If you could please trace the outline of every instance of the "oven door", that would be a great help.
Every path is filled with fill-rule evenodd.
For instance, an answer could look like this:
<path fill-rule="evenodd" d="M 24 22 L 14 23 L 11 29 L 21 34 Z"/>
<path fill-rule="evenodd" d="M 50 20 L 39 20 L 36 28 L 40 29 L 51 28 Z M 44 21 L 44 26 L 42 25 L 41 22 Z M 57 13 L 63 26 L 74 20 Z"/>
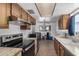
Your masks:
<path fill-rule="evenodd" d="M 18 48 L 18 47 L 22 46 L 23 43 L 22 38 L 20 38 L 18 39 L 5 42 L 2 42 L 1 45 L 3 47 L 14 47 Z"/>
<path fill-rule="evenodd" d="M 33 41 L 32 43 L 31 43 L 27 46 L 23 46 L 22 55 L 23 56 L 34 56 L 35 54 L 35 46 Z"/>

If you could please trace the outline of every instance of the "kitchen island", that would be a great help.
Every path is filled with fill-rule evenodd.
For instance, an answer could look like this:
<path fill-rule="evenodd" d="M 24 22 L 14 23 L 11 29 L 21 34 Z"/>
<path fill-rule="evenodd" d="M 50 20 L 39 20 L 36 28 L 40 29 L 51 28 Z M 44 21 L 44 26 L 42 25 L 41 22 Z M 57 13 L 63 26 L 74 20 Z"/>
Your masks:
<path fill-rule="evenodd" d="M 4 47 L 0 47 L 0 56 L 21 56 L 21 54 L 22 48 L 16 48 Z"/>
<path fill-rule="evenodd" d="M 61 36 L 54 36 L 54 46 L 56 49 L 55 49 L 57 52 L 58 53 L 58 56 L 64 55 L 63 56 L 66 55 L 66 56 L 79 56 L 79 43 L 75 43 L 70 38 L 61 37 Z M 65 53 L 67 53 L 67 50 L 69 54 L 67 55 Z M 60 46 L 61 45 L 63 46 L 63 48 Z M 58 43 L 56 42 L 55 41 L 58 41 Z M 56 45 L 55 43 L 57 43 Z M 58 46 L 57 46 L 58 45 Z M 61 53 L 62 52 L 62 53 Z M 70 54 L 70 55 L 69 55 Z"/>

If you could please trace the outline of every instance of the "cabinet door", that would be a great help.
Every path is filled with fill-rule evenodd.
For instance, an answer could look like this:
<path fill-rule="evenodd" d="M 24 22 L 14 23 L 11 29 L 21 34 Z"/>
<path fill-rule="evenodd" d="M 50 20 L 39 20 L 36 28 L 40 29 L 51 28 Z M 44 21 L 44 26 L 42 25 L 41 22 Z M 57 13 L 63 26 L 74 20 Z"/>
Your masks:
<path fill-rule="evenodd" d="M 61 29 L 61 22 L 59 18 L 58 23 L 58 28 Z"/>
<path fill-rule="evenodd" d="M 32 19 L 30 15 L 28 15 L 28 22 L 31 23 L 31 19 Z"/>
<path fill-rule="evenodd" d="M 36 20 L 32 17 L 30 17 L 30 22 L 33 26 L 34 25 L 36 24 Z"/>
<path fill-rule="evenodd" d="M 20 28 L 22 30 L 26 30 L 27 29 L 27 25 L 21 25 Z"/>
<path fill-rule="evenodd" d="M 59 43 L 60 42 L 56 41 L 57 47 L 57 54 L 59 57 Z"/>
<path fill-rule="evenodd" d="M 31 26 L 32 25 L 27 24 L 27 29 L 30 30 Z"/>
<path fill-rule="evenodd" d="M 27 22 L 28 14 L 26 13 L 27 12 L 22 9 L 22 19 L 26 20 Z"/>
<path fill-rule="evenodd" d="M 55 50 L 57 55 L 59 56 L 59 43 L 55 38 L 54 43 Z"/>
<path fill-rule="evenodd" d="M 8 24 L 7 17 L 7 3 L 0 3 L 0 28 L 8 28 Z"/>
<path fill-rule="evenodd" d="M 56 51 L 56 39 L 54 39 L 54 47 Z"/>
<path fill-rule="evenodd" d="M 64 56 L 64 46 L 61 44 L 60 43 L 59 54 L 60 56 Z"/>
<path fill-rule="evenodd" d="M 7 17 L 11 15 L 10 13 L 11 9 L 10 7 L 11 7 L 10 3 L 7 3 Z"/>
<path fill-rule="evenodd" d="M 32 19 L 32 25 L 35 25 L 36 24 L 36 20 L 34 19 Z"/>
<path fill-rule="evenodd" d="M 14 3 L 12 3 L 12 15 L 17 17 L 21 18 L 21 8 L 18 4 Z"/>
<path fill-rule="evenodd" d="M 67 23 L 68 24 L 69 15 L 64 15 L 63 18 L 63 29 L 67 29 L 68 27 Z"/>
<path fill-rule="evenodd" d="M 59 29 L 63 29 L 63 25 L 62 20 L 63 22 L 62 16 L 60 16 L 58 23 Z"/>
<path fill-rule="evenodd" d="M 68 23 L 69 15 L 61 15 L 58 22 L 59 29 L 60 29 L 64 30 L 68 28 Z"/>

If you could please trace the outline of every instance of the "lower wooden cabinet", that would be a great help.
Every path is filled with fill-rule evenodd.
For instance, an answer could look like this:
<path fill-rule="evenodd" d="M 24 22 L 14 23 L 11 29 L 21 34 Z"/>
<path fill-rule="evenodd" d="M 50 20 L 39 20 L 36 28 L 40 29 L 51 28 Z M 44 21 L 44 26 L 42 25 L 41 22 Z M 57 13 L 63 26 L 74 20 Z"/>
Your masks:
<path fill-rule="evenodd" d="M 61 44 L 59 44 L 59 56 L 64 56 L 64 46 Z"/>
<path fill-rule="evenodd" d="M 60 42 L 55 39 L 54 40 L 54 46 L 57 56 L 64 56 L 64 47 Z"/>
<path fill-rule="evenodd" d="M 54 45 L 55 49 L 57 55 L 59 55 L 59 42 L 55 39 L 54 41 Z"/>

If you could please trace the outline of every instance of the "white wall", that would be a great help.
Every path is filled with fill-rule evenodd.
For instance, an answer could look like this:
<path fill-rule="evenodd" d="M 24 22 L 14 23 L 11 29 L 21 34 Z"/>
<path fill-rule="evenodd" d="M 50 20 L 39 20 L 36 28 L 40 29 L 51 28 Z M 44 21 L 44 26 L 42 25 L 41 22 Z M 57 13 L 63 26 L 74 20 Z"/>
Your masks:
<path fill-rule="evenodd" d="M 61 34 L 68 33 L 68 30 L 61 30 L 58 28 L 58 24 L 59 16 L 56 17 L 52 18 L 54 17 L 51 18 L 52 22 L 51 20 L 52 24 L 52 30 L 51 28 L 52 32 L 51 30 L 53 36 L 54 35 Z"/>
<path fill-rule="evenodd" d="M 51 32 L 49 32 L 53 35 L 55 35 L 57 30 L 57 21 L 49 21 L 49 23 L 44 24 L 47 25 L 51 25 Z M 39 25 L 43 25 L 43 23 L 38 20 L 36 23 L 36 30 L 37 32 L 41 32 L 43 36 L 45 33 L 46 35 L 46 31 L 39 31 Z M 57 20 L 57 18 L 53 18 L 50 20 Z"/>

